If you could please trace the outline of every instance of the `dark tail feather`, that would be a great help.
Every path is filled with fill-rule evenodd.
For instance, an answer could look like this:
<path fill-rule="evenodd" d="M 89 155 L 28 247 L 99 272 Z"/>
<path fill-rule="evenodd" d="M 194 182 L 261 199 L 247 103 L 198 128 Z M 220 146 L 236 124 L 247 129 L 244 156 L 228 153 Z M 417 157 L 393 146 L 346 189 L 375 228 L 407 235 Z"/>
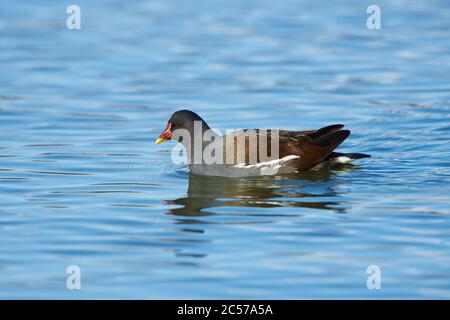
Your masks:
<path fill-rule="evenodd" d="M 346 153 L 332 152 L 325 160 L 314 167 L 313 169 L 318 170 L 318 169 L 327 168 L 333 168 L 341 166 L 351 162 L 358 159 L 371 157 L 370 156 L 370 155 L 359 153 Z"/>
<path fill-rule="evenodd" d="M 359 153 L 346 153 L 332 152 L 332 153 L 328 155 L 325 159 L 314 167 L 313 166 L 312 170 L 317 170 L 325 168 L 335 168 L 349 163 L 357 159 L 366 158 L 370 157 L 370 155 Z"/>
<path fill-rule="evenodd" d="M 369 154 L 359 153 L 342 153 L 343 156 L 354 160 L 359 159 L 366 158 L 370 158 L 370 156 Z"/>

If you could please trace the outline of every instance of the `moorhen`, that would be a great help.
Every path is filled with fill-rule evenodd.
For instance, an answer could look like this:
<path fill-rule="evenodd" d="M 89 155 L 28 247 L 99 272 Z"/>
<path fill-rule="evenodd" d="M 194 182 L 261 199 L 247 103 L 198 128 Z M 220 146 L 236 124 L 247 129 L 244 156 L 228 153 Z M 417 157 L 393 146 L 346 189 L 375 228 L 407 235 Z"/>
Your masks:
<path fill-rule="evenodd" d="M 190 110 L 181 110 L 174 113 L 169 120 L 166 127 L 156 141 L 156 145 L 172 139 L 182 143 L 184 147 L 191 172 L 195 174 L 232 177 L 254 176 L 307 171 L 334 167 L 345 164 L 357 159 L 370 157 L 369 155 L 360 153 L 340 153 L 332 151 L 337 147 L 349 136 L 350 130 L 341 130 L 345 125 L 337 124 L 327 126 L 317 130 L 298 131 L 249 129 L 240 130 L 221 136 L 214 132 L 200 116 Z"/>

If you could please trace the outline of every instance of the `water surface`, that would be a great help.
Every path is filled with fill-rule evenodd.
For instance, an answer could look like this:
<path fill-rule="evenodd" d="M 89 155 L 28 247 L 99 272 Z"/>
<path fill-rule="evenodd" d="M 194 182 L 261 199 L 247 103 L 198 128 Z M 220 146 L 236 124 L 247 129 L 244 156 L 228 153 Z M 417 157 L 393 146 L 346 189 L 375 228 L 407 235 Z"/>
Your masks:
<path fill-rule="evenodd" d="M 448 1 L 378 1 L 382 14 L 382 30 L 366 29 L 366 8 L 373 2 L 263 1 L 95 1 L 78 0 L 82 13 L 82 30 L 65 29 L 66 6 L 49 1 L 8 2 L 0 4 L 0 298 L 290 298 L 450 298 L 450 156 L 450 9 Z M 173 143 L 152 144 L 173 111 L 185 107 L 200 113 L 214 129 L 249 128 L 310 129 L 342 122 L 353 132 L 340 151 L 371 153 L 372 157 L 338 170 L 282 176 L 233 179 L 195 176 L 169 160 Z M 66 267 L 77 264 L 82 270 L 82 290 L 66 289 Z M 367 289 L 367 266 L 378 265 L 382 273 L 381 290 Z"/>

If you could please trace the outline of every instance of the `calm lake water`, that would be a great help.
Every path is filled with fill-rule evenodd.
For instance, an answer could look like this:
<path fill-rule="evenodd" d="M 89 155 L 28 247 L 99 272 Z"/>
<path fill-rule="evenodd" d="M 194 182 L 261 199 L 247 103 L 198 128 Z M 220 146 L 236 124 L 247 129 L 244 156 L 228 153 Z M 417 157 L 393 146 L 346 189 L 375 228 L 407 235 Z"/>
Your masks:
<path fill-rule="evenodd" d="M 373 1 L 140 1 L 76 1 L 81 8 L 81 30 L 66 29 L 66 4 L 49 1 L 3 1 L 0 5 L 0 298 L 290 298 L 450 298 L 450 3 L 446 1 L 375 1 L 381 8 L 382 30 L 367 30 L 367 8 Z M 194 176 L 171 162 L 170 153 L 175 143 L 153 144 L 173 111 L 188 107 L 203 116 L 213 128 L 253 128 L 312 129 L 335 123 L 344 123 L 353 133 L 338 150 L 369 153 L 373 156 L 338 170 L 285 176 L 233 179 Z M 76 264 L 81 270 L 81 290 L 66 289 L 67 266 Z M 370 264 L 381 269 L 381 289 L 369 290 L 366 283 Z"/>

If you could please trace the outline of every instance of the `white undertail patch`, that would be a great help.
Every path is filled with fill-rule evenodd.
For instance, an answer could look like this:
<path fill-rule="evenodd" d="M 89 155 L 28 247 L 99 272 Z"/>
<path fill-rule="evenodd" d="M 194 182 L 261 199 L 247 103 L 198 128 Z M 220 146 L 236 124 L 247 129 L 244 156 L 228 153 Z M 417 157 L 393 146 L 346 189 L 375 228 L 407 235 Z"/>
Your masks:
<path fill-rule="evenodd" d="M 353 159 L 346 156 L 341 156 L 334 158 L 330 159 L 333 165 L 337 165 L 339 164 L 341 165 L 346 164 L 355 159 Z"/>

